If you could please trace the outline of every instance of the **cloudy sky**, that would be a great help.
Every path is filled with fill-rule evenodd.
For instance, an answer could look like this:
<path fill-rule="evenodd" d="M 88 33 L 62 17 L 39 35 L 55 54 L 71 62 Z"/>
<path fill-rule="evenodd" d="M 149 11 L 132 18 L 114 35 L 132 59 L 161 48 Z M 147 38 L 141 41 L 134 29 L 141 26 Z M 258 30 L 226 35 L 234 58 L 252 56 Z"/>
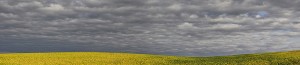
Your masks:
<path fill-rule="evenodd" d="M 300 0 L 0 0 L 0 52 L 45 52 L 68 51 L 89 51 L 112 52 L 148 53 L 151 54 L 177 55 L 184 56 L 207 56 L 226 55 L 252 53 L 265 52 L 296 50 L 300 50 L 300 6 Z"/>

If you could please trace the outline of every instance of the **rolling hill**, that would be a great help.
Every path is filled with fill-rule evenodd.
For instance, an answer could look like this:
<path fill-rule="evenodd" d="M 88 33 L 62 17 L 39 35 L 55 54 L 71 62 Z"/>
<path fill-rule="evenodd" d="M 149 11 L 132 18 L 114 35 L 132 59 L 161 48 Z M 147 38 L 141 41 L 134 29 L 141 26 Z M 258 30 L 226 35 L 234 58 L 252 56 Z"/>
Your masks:
<path fill-rule="evenodd" d="M 234 55 L 230 56 L 226 56 L 204 57 L 194 57 L 172 56 L 155 55 L 143 54 L 121 53 L 94 52 L 61 52 L 39 53 L 10 53 L 0 54 L 0 65 L 75 65 L 128 65 L 180 65 L 232 65 L 300 65 L 300 51 L 290 51 L 288 52 L 276 52 L 270 53 L 252 54 Z"/>

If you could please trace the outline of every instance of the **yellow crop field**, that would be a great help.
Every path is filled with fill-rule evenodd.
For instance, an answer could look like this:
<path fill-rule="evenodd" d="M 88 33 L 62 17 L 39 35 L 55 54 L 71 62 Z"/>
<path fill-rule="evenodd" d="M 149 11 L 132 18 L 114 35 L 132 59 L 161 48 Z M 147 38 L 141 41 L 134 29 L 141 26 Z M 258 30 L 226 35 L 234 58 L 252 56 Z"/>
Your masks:
<path fill-rule="evenodd" d="M 290 51 L 288 52 L 277 52 L 273 53 L 251 54 L 246 54 L 240 55 L 226 56 L 204 57 L 193 57 L 173 56 L 153 55 L 145 54 L 141 54 L 121 53 L 117 53 L 95 52 L 62 52 L 40 53 L 8 53 L 0 54 L 0 65 L 300 65 L 300 51 Z"/>

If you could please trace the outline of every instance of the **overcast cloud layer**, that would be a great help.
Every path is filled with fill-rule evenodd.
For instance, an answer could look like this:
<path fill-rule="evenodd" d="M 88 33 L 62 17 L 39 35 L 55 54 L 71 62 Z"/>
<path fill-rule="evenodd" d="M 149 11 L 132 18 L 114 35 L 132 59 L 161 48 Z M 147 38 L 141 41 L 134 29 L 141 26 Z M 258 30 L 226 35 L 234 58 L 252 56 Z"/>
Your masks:
<path fill-rule="evenodd" d="M 300 19 L 300 0 L 0 0 L 0 52 L 42 52 L 65 51 L 97 51 L 120 52 L 143 53 L 172 55 L 195 56 L 206 56 L 225 55 L 277 51 L 294 50 L 300 50 Z"/>

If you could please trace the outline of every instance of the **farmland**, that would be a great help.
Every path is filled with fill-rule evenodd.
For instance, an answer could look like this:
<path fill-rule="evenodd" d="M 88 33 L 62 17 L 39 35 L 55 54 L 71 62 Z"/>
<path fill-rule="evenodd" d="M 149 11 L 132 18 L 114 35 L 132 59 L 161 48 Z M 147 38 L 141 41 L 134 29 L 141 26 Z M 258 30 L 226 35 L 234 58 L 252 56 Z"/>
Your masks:
<path fill-rule="evenodd" d="M 173 56 L 156 55 L 144 54 L 122 53 L 95 52 L 59 52 L 39 53 L 8 53 L 0 54 L 0 65 L 75 65 L 128 65 L 159 65 L 172 65 L 176 64 L 180 65 L 184 64 L 193 65 L 243 65 L 300 65 L 300 51 L 291 51 L 287 52 L 277 52 L 269 53 L 249 54 L 235 55 L 229 56 L 225 56 L 203 57 L 195 57 Z"/>

